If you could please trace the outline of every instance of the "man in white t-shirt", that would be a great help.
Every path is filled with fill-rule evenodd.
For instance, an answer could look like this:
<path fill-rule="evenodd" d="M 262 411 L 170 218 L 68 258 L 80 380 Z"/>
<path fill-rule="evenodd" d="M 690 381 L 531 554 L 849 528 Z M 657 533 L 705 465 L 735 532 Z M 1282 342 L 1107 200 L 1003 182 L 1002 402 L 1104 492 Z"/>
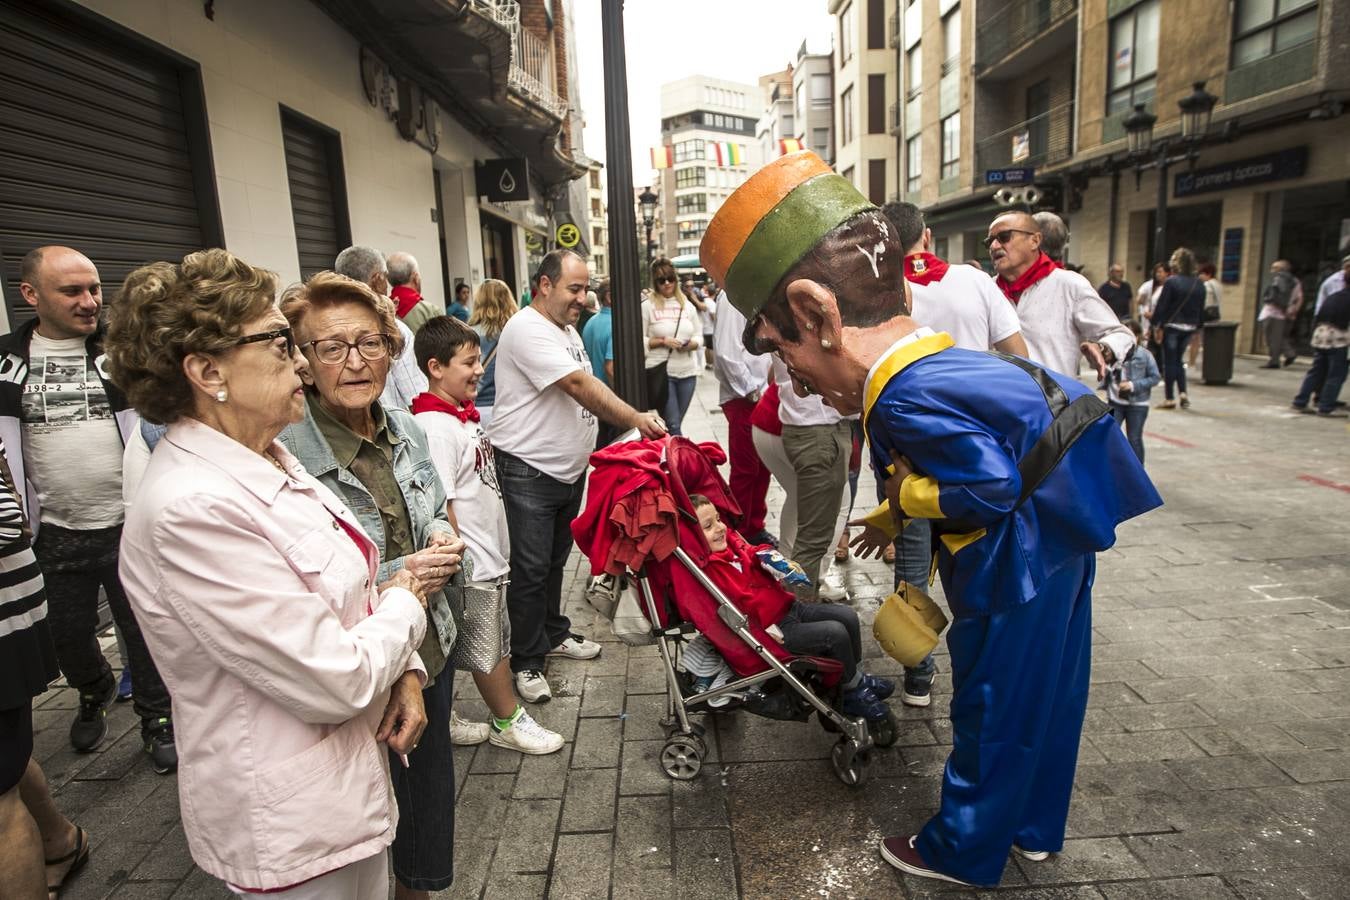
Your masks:
<path fill-rule="evenodd" d="M 134 679 L 134 705 L 141 719 L 144 748 L 161 775 L 176 770 L 177 762 L 168 692 L 159 676 L 123 590 L 118 571 L 119 547 L 123 521 L 122 466 L 124 443 L 140 421 L 118 388 L 106 379 L 101 321 L 102 297 L 98 270 L 88 258 L 70 247 L 46 246 L 27 253 L 21 264 L 19 292 L 37 316 L 0 340 L 0 433 L 36 539 L 33 548 L 46 583 L 51 628 L 61 671 L 81 697 L 70 732 L 71 745 L 81 753 L 96 750 L 107 735 L 106 710 L 117 694 L 117 682 L 96 638 L 100 587 L 124 641 Z"/>
<path fill-rule="evenodd" d="M 560 610 L 564 570 L 573 545 L 570 524 L 579 511 L 588 459 L 596 444 L 597 418 L 623 429 L 638 429 L 645 438 L 664 436 L 665 426 L 655 412 L 639 412 L 624 402 L 594 375 L 582 341 L 574 327 L 585 304 L 589 274 L 586 262 L 574 252 L 560 250 L 547 253 L 537 272 L 538 287 L 530 305 L 509 319 L 497 346 L 494 413 L 486 431 L 493 445 L 506 509 L 511 549 L 509 603 L 512 631 L 512 666 L 521 698 L 540 703 L 552 696 L 543 672 L 548 654 L 588 660 L 600 654 L 600 645 L 572 632 L 569 618 Z"/>

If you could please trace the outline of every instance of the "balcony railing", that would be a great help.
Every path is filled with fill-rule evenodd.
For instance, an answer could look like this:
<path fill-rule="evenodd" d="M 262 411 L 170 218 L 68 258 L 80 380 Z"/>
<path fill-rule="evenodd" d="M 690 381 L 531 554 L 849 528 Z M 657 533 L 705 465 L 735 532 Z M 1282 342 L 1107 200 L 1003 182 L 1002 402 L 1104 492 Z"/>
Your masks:
<path fill-rule="evenodd" d="M 902 19 L 901 14 L 897 11 L 889 16 L 889 38 L 888 43 L 891 48 L 896 48 L 900 46 L 901 38 L 901 27 Z"/>
<path fill-rule="evenodd" d="M 889 130 L 891 135 L 899 135 L 902 129 L 903 121 L 903 104 L 898 101 L 892 103 L 889 108 Z"/>
<path fill-rule="evenodd" d="M 982 184 L 986 170 L 1018 166 L 1032 167 L 1050 165 L 1068 159 L 1072 152 L 1073 104 L 1066 103 L 977 142 L 975 179 Z"/>
<path fill-rule="evenodd" d="M 981 69 L 989 67 L 1031 41 L 1061 19 L 1078 11 L 1078 0 L 1012 0 L 977 26 L 976 68 Z"/>
<path fill-rule="evenodd" d="M 473 8 L 481 14 L 493 20 L 511 34 L 511 63 L 508 76 L 508 87 L 525 96 L 558 119 L 566 118 L 569 106 L 554 89 L 555 70 L 553 64 L 552 47 L 520 26 L 520 8 L 518 0 L 470 0 Z"/>

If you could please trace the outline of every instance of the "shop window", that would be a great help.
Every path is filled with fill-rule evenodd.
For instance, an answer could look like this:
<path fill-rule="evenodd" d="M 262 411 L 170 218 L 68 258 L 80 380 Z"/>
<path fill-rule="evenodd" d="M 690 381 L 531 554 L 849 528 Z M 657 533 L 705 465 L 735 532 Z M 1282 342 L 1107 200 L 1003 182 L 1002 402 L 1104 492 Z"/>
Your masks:
<path fill-rule="evenodd" d="M 944 179 L 955 177 L 959 174 L 960 150 L 960 112 L 941 120 L 941 160 L 940 177 Z"/>
<path fill-rule="evenodd" d="M 1158 56 L 1159 12 L 1159 0 L 1147 0 L 1112 20 L 1108 104 L 1108 113 L 1113 114 L 1128 110 L 1136 104 L 1151 102 L 1155 93 Z"/>
<path fill-rule="evenodd" d="M 922 161 L 921 136 L 916 135 L 906 140 L 906 192 L 911 193 L 917 193 L 921 187 Z"/>
<path fill-rule="evenodd" d="M 1318 0 L 1237 0 L 1235 9 L 1232 63 L 1233 68 L 1312 42 L 1316 36 L 1318 16 Z"/>

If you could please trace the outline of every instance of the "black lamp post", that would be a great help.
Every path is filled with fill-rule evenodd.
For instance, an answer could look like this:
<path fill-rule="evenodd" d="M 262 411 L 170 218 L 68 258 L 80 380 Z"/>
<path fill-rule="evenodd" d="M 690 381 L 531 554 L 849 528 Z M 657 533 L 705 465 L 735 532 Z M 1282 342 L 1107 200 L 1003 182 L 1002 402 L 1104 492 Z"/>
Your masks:
<path fill-rule="evenodd" d="M 1187 162 L 1193 165 L 1198 157 L 1198 145 L 1207 139 L 1213 109 L 1219 98 L 1204 90 L 1205 81 L 1193 82 L 1193 91 L 1177 103 L 1181 113 L 1181 132 L 1178 141 L 1184 151 L 1178 156 L 1169 156 L 1174 147 L 1167 139 L 1154 143 L 1153 130 L 1157 117 L 1147 112 L 1143 103 L 1136 104 L 1132 113 L 1125 118 L 1122 123 L 1126 131 L 1129 157 L 1135 161 L 1136 179 L 1145 168 L 1156 168 L 1158 172 L 1158 188 L 1152 261 L 1149 266 L 1168 259 L 1166 241 L 1169 180 L 1169 168 L 1172 163 Z M 1150 163 L 1142 162 L 1151 155 L 1155 158 Z"/>
<path fill-rule="evenodd" d="M 653 258 L 655 246 L 652 240 L 652 231 L 654 223 L 656 206 L 659 199 L 649 186 L 637 197 L 641 210 L 646 242 L 646 260 L 649 266 Z"/>

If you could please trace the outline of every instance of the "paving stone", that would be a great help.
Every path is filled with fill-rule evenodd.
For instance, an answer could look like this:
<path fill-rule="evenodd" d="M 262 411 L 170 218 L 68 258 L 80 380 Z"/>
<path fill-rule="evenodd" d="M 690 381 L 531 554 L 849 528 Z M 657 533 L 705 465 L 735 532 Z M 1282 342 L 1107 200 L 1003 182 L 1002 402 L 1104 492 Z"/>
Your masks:
<path fill-rule="evenodd" d="M 1066 840 L 1062 852 L 1053 855 L 1046 861 L 1034 863 L 1017 858 L 1017 865 L 1032 884 L 1042 884 L 1108 880 L 1145 877 L 1150 873 L 1130 852 L 1120 838 L 1111 837 Z"/>
<path fill-rule="evenodd" d="M 511 800 L 491 868 L 495 872 L 539 872 L 548 870 L 562 801 L 558 800 Z"/>
<path fill-rule="evenodd" d="M 1088 708 L 1092 708 L 1136 704 L 1144 702 L 1143 698 L 1122 681 L 1111 683 L 1093 683 L 1089 692 Z"/>
<path fill-rule="evenodd" d="M 598 676 L 587 673 L 584 680 L 582 702 L 579 713 L 580 717 L 617 717 L 623 712 L 626 680 L 626 675 Z"/>
<path fill-rule="evenodd" d="M 1139 706 L 1118 707 L 1111 711 L 1113 719 L 1128 732 L 1155 731 L 1195 726 L 1213 725 L 1215 721 L 1192 702 L 1174 702 L 1172 703 L 1155 703 Z"/>
<path fill-rule="evenodd" d="M 645 869 L 670 869 L 673 857 L 672 842 L 671 801 L 669 797 L 619 797 L 615 827 L 614 866 L 617 884 L 625 879 L 629 871 Z"/>
<path fill-rule="evenodd" d="M 1307 900 L 1311 898 L 1337 898 L 1345 896 L 1345 887 L 1350 881 L 1350 866 L 1320 866 L 1305 868 L 1231 873 L 1224 876 L 1224 881 L 1246 900 Z"/>
<path fill-rule="evenodd" d="M 1092 668 L 1091 683 L 1124 682 L 1134 680 L 1148 680 L 1155 677 L 1155 673 L 1138 660 L 1117 660 L 1111 661 L 1094 662 Z"/>
<path fill-rule="evenodd" d="M 1285 698 L 1288 708 L 1301 714 L 1300 716 L 1288 715 L 1280 719 L 1274 719 L 1270 721 L 1285 721 L 1306 716 L 1314 718 L 1336 718 L 1350 716 L 1350 690 L 1330 693 L 1304 694 L 1294 695 Z"/>
<path fill-rule="evenodd" d="M 661 767 L 659 756 L 665 741 L 629 741 L 622 743 L 621 771 L 620 778 L 620 794 L 625 796 L 634 795 L 663 794 L 668 795 L 670 791 L 670 781 Z"/>
<path fill-rule="evenodd" d="M 571 763 L 572 768 L 614 768 L 619 765 L 621 748 L 623 743 L 621 737 L 623 723 L 617 719 L 586 718 L 580 720 Z"/>
<path fill-rule="evenodd" d="M 706 898 L 736 897 L 738 893 L 735 861 L 730 833 L 723 829 L 682 829 L 675 833 L 675 858 L 674 871 L 677 897 L 698 900 Z"/>
<path fill-rule="evenodd" d="M 1008 898 L 1015 900 L 1099 900 L 1103 897 L 1098 888 L 1088 885 L 1012 888 L 1003 888 L 996 891 L 980 891 L 973 894 L 980 900 L 1004 900 Z M 963 896 L 963 894 L 942 894 L 943 897 Z"/>
<path fill-rule="evenodd" d="M 1076 796 L 1072 801 L 1065 835 L 1071 838 L 1096 837 L 1154 833 L 1171 830 L 1174 826 L 1168 814 L 1172 796 L 1159 792 L 1147 792 L 1139 794 L 1100 797 Z"/>
<path fill-rule="evenodd" d="M 1272 754 L 1269 758 L 1270 762 L 1277 766 L 1296 781 L 1302 783 L 1328 781 L 1338 781 L 1350 779 L 1350 749 L 1335 749 L 1333 750 L 1312 750 L 1296 753 Z"/>
<path fill-rule="evenodd" d="M 566 792 L 562 809 L 561 832 L 573 832 L 608 830 L 614 827 L 618 778 L 618 769 L 579 769 L 571 772 L 566 779 Z"/>
<path fill-rule="evenodd" d="M 1112 763 L 1181 759 L 1204 756 L 1204 751 L 1181 730 L 1153 731 L 1129 734 L 1094 734 L 1089 737 L 1090 743 Z"/>
<path fill-rule="evenodd" d="M 1172 879 L 1114 883 L 1101 885 L 1097 888 L 1107 900 L 1229 900 L 1238 896 L 1218 877 L 1199 877 L 1186 879 Z"/>
<path fill-rule="evenodd" d="M 523 755 L 512 794 L 515 799 L 559 799 L 563 796 L 564 788 L 566 782 L 572 745 L 565 745 L 560 751 L 545 755 Z"/>
<path fill-rule="evenodd" d="M 676 894 L 674 872 L 670 868 L 650 869 L 628 869 L 619 876 L 617 872 L 612 886 L 611 900 L 674 900 Z"/>
<path fill-rule="evenodd" d="M 548 890 L 548 876 L 544 874 L 509 874 L 505 875 L 495 875 L 487 885 L 482 900 L 544 900 Z"/>
<path fill-rule="evenodd" d="M 727 805 L 727 789 L 714 777 L 701 777 L 689 782 L 672 782 L 673 823 L 676 828 L 695 828 L 728 827 L 730 823 Z"/>
<path fill-rule="evenodd" d="M 1217 674 L 1210 677 L 1222 693 L 1239 698 L 1272 697 L 1276 698 L 1295 693 L 1312 693 L 1321 689 L 1307 673 L 1292 671 L 1273 671 L 1264 673 L 1232 674 Z"/>
<path fill-rule="evenodd" d="M 1078 765 L 1075 783 L 1077 789 L 1086 796 L 1125 796 L 1161 792 L 1173 796 L 1188 792 L 1189 787 L 1165 767 L 1154 762 L 1097 764 Z"/>
<path fill-rule="evenodd" d="M 1232 755 L 1254 752 L 1296 751 L 1304 747 L 1278 725 L 1268 723 L 1250 725 L 1244 728 L 1233 723 L 1225 727 L 1220 726 L 1184 729 L 1188 735 L 1211 756 Z"/>
<path fill-rule="evenodd" d="M 1172 834 L 1126 837 L 1125 842 L 1155 876 L 1205 875 L 1254 869 L 1300 867 L 1326 862 L 1324 852 L 1301 840 L 1307 836 L 1277 830 L 1257 831 L 1215 829 L 1180 832 Z"/>
<path fill-rule="evenodd" d="M 1197 705 L 1218 722 L 1246 726 L 1254 723 L 1281 722 L 1306 719 L 1309 715 L 1301 707 L 1304 700 L 1315 700 L 1326 695 L 1292 695 L 1287 697 L 1279 698 L 1232 699 L 1226 698 L 1200 698 L 1196 700 Z"/>
<path fill-rule="evenodd" d="M 548 891 L 549 900 L 609 900 L 610 876 L 614 836 L 609 833 L 594 834 L 562 834 L 558 836 Z"/>
<path fill-rule="evenodd" d="M 1193 790 L 1216 790 L 1230 788 L 1266 787 L 1288 783 L 1288 779 L 1281 770 L 1264 758 L 1256 755 L 1236 755 L 1194 760 L 1180 760 L 1167 762 L 1167 767 Z"/>

